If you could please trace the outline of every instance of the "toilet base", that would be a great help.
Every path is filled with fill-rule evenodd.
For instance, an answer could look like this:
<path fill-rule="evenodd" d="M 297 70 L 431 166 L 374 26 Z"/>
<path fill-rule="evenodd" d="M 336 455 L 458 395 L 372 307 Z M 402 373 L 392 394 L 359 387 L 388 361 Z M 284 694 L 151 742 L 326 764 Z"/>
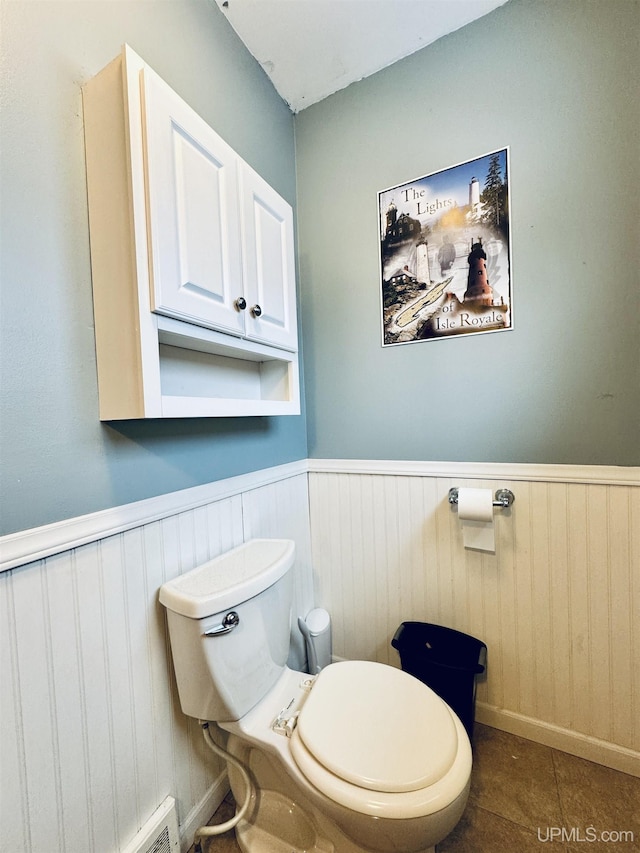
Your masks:
<path fill-rule="evenodd" d="M 272 791 L 263 791 L 259 793 L 260 800 L 259 815 L 254 808 L 252 821 L 241 820 L 236 828 L 236 840 L 243 853 L 334 853 L 335 847 L 319 838 L 312 823 L 297 805 L 278 792 Z"/>
<path fill-rule="evenodd" d="M 341 841 L 339 849 L 321 840 L 311 846 L 300 846 L 289 841 L 282 841 L 282 832 L 276 836 L 257 825 L 241 821 L 236 828 L 236 840 L 238 845 L 243 853 L 371 853 L 363 847 L 352 847 L 347 851 Z M 436 848 L 432 846 L 418 853 L 436 853 Z"/>
<path fill-rule="evenodd" d="M 236 828 L 236 840 L 243 853 L 371 853 L 368 849 L 355 845 L 348 838 L 335 839 L 339 847 L 327 839 L 319 837 L 313 824 L 296 804 L 277 792 L 268 791 L 261 793 L 260 815 L 255 815 L 252 821 L 241 820 Z M 416 853 L 436 853 L 436 848 L 432 846 Z"/>
<path fill-rule="evenodd" d="M 236 828 L 236 840 L 238 845 L 243 853 L 371 853 L 360 847 L 352 847 L 347 851 L 341 842 L 339 850 L 331 843 L 328 847 L 326 842 L 319 841 L 320 846 L 315 843 L 311 846 L 294 844 L 291 840 L 283 841 L 281 832 L 276 836 L 258 825 L 241 821 Z M 436 847 L 429 847 L 418 853 L 436 853 Z"/>
<path fill-rule="evenodd" d="M 229 740 L 229 751 L 242 761 L 249 769 L 254 782 L 251 805 L 245 817 L 236 827 L 236 840 L 243 853 L 382 853 L 435 853 L 433 842 L 441 839 L 448 833 L 447 829 L 430 838 L 422 836 L 430 845 L 423 847 L 418 843 L 409 821 L 375 822 L 369 827 L 359 824 L 362 837 L 359 844 L 341 830 L 339 813 L 342 807 L 326 800 L 322 809 L 313 804 L 291 780 L 278 761 L 232 736 Z M 243 802 L 245 798 L 245 787 L 241 776 L 232 765 L 228 765 L 229 779 L 236 802 Z M 464 809 L 468 793 L 467 789 L 454 806 L 456 814 L 450 825 L 452 829 Z"/>

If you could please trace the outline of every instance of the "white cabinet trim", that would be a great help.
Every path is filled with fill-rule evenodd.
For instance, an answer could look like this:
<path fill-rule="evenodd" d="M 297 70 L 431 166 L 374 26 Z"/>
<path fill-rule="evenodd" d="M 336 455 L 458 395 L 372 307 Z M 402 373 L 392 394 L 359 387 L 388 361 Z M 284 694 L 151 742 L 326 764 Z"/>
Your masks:
<path fill-rule="evenodd" d="M 300 413 L 292 207 L 267 184 L 125 44 L 123 53 L 84 86 L 85 137 L 100 413 L 102 421 L 136 418 L 289 415 Z M 238 294 L 230 280 L 222 282 L 225 321 L 195 315 L 189 307 L 173 306 L 171 319 L 154 311 L 166 311 L 164 288 L 158 305 L 159 275 L 177 267 L 179 250 L 165 250 L 172 213 L 157 234 L 149 213 L 167 206 L 167 197 L 155 198 L 149 167 L 158 131 L 166 136 L 168 116 L 159 118 L 161 128 L 145 125 L 145 82 L 149 98 L 155 90 L 176 105 L 176 115 L 186 117 L 211 140 L 218 140 L 230 165 L 226 181 L 234 197 L 227 213 L 221 214 L 230 235 L 228 249 L 238 280 Z M 270 232 L 275 241 L 266 256 L 283 272 L 284 311 L 278 303 L 270 313 L 266 305 L 263 320 L 253 320 L 235 308 L 235 299 L 244 293 L 243 270 L 247 266 L 246 252 L 251 243 L 243 236 L 239 171 L 256 177 L 250 187 L 264 194 L 268 208 L 277 211 L 286 233 L 281 236 L 276 225 Z M 170 320 L 181 326 L 181 337 L 188 345 L 167 341 L 163 326 Z M 225 337 L 225 354 L 211 349 L 211 334 Z M 207 252 L 201 247 L 195 256 L 197 269 L 207 268 Z M 175 167 L 165 158 L 160 186 Z M 246 296 L 247 303 L 256 298 L 255 277 Z M 258 346 L 262 348 L 264 367 L 257 365 Z M 181 347 L 180 353 L 171 354 L 167 347 Z M 237 375 L 242 377 L 238 387 L 231 387 Z M 195 222 L 202 204 L 195 203 Z M 245 362 L 246 371 L 238 370 L 238 362 Z"/>

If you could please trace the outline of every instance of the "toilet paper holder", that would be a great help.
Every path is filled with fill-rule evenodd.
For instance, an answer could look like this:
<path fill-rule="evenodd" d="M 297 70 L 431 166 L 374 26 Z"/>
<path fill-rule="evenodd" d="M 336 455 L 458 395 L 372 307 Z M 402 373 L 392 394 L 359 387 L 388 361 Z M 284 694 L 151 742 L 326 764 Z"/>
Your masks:
<path fill-rule="evenodd" d="M 498 489 L 495 493 L 493 505 L 502 508 L 508 508 L 513 504 L 515 497 L 512 491 L 508 489 Z M 448 491 L 448 500 L 451 505 L 458 504 L 458 488 L 453 487 Z"/>

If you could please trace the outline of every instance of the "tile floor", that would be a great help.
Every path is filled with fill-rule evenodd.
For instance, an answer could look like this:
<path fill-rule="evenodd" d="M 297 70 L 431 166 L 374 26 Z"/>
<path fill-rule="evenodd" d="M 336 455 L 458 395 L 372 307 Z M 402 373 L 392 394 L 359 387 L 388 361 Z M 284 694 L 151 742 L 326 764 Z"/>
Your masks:
<path fill-rule="evenodd" d="M 438 853 L 539 853 L 550 846 L 553 853 L 640 853 L 640 779 L 619 772 L 489 727 L 476 724 L 474 736 L 474 763 L 469 803 L 461 821 L 451 834 L 437 848 Z M 205 843 L 204 853 L 240 853 L 232 831 Z M 212 819 L 212 823 L 224 822 L 233 815 L 234 805 L 230 795 Z"/>

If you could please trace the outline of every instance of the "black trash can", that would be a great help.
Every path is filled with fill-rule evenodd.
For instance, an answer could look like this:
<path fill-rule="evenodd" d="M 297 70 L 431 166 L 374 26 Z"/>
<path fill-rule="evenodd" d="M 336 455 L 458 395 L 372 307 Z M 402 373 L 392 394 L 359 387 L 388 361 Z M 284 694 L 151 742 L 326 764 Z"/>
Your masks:
<path fill-rule="evenodd" d="M 461 632 L 442 626 L 420 622 L 402 622 L 391 641 L 392 646 L 399 651 L 402 669 L 421 680 L 437 693 L 457 714 L 472 740 L 475 713 L 476 676 L 485 671 L 487 646 L 481 641 Z"/>

